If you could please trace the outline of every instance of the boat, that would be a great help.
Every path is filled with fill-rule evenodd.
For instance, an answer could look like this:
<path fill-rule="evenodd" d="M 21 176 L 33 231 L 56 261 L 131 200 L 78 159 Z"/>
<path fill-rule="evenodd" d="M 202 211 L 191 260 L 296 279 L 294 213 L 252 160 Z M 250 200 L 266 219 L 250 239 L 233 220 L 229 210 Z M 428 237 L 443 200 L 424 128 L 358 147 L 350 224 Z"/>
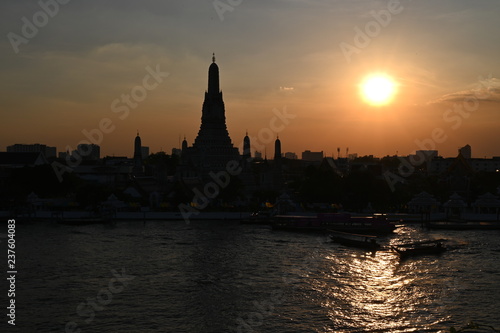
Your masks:
<path fill-rule="evenodd" d="M 347 213 L 322 213 L 315 216 L 300 216 L 278 215 L 273 217 L 271 223 L 273 229 L 280 230 L 307 232 L 314 232 L 325 233 L 330 230 L 350 233 L 376 235 L 380 235 L 391 234 L 396 228 L 395 224 L 390 222 L 382 215 L 377 215 L 362 217 L 354 217 Z"/>
<path fill-rule="evenodd" d="M 401 259 L 403 259 L 414 256 L 440 254 L 446 251 L 446 247 L 443 246 L 443 242 L 447 240 L 444 239 L 440 239 L 436 240 L 432 240 L 410 243 L 391 246 L 392 249 L 399 254 Z"/>
<path fill-rule="evenodd" d="M 381 248 L 381 245 L 376 242 L 377 236 L 369 235 L 356 234 L 352 233 L 341 232 L 333 230 L 328 230 L 333 233 L 330 236 L 333 242 L 338 243 L 345 246 L 360 248 L 375 251 Z"/>

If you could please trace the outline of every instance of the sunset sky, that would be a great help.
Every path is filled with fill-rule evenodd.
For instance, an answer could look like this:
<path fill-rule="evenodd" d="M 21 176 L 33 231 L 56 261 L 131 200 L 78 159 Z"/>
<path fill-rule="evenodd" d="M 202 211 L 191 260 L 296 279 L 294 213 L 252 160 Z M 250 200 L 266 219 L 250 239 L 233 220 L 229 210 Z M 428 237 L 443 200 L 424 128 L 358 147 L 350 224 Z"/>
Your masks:
<path fill-rule="evenodd" d="M 274 142 L 264 140 L 263 130 L 270 128 L 274 109 L 296 116 L 279 132 L 283 152 L 322 151 L 327 155 L 337 154 L 337 147 L 359 155 L 407 155 L 420 148 L 436 148 L 442 156 L 456 156 L 458 147 L 471 144 L 473 157 L 500 156 L 500 19 L 500 2 L 496 0 L 394 0 L 378 1 L 356 0 L 184 0 L 175 1 L 73 0 L 54 8 L 55 0 L 44 0 L 54 17 L 44 14 L 38 1 L 1 0 L 0 5 L 0 108 L 1 116 L 0 151 L 15 143 L 42 143 L 64 151 L 86 139 L 82 131 L 98 129 L 102 119 L 110 119 L 107 132 L 102 134 L 101 155 L 132 156 L 135 134 L 139 130 L 143 144 L 153 152 L 163 151 L 170 153 L 184 135 L 191 146 L 199 130 L 202 105 L 212 53 L 215 52 L 225 104 L 228 129 L 234 144 L 239 147 L 247 130 L 251 136 L 267 144 L 267 156 L 274 156 Z M 397 90 L 390 103 L 380 106 L 369 105 L 359 92 L 363 78 L 374 73 L 384 73 L 395 82 Z M 112 104 L 137 86 L 135 92 L 146 91 L 147 95 L 128 114 L 113 112 Z M 153 89 L 154 80 L 147 81 L 151 90 L 141 88 L 146 75 L 156 68 L 169 74 Z M 435 129 L 441 129 L 440 142 L 433 140 Z M 37 32 L 22 26 L 38 22 Z"/>

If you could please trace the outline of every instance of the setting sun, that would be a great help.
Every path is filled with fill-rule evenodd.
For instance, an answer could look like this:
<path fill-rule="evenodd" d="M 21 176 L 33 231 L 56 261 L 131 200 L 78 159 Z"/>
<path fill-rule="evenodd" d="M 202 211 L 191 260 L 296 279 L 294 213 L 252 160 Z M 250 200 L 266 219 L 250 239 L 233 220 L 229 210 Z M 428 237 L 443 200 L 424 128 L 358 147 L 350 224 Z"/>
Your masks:
<path fill-rule="evenodd" d="M 360 86 L 361 90 L 361 94 L 364 100 L 368 103 L 375 106 L 379 106 L 387 104 L 391 102 L 395 94 L 397 89 L 396 84 L 391 78 L 384 74 L 377 74 L 366 77 Z"/>

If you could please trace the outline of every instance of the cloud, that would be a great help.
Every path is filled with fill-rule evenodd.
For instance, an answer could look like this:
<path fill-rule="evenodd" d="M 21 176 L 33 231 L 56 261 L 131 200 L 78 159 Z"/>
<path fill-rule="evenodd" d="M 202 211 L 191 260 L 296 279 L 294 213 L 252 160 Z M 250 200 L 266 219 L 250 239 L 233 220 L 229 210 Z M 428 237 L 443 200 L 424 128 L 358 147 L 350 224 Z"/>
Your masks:
<path fill-rule="evenodd" d="M 280 92 L 291 93 L 295 92 L 294 91 L 294 87 L 290 87 L 280 86 L 279 88 Z"/>
<path fill-rule="evenodd" d="M 500 103 L 500 79 L 492 77 L 491 73 L 487 78 L 479 77 L 478 82 L 477 82 L 469 88 L 462 90 L 446 94 L 432 101 L 428 102 L 429 105 L 433 104 L 448 103 L 462 102 L 469 99 L 478 99 L 482 102 L 487 102 Z"/>

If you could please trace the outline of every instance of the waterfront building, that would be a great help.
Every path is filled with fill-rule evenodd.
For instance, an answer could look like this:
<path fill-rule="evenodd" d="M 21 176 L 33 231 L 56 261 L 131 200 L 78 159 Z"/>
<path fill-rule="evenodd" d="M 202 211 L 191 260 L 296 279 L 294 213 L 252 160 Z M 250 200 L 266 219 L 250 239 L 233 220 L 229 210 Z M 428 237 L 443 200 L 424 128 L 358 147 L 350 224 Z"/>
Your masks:
<path fill-rule="evenodd" d="M 446 217 L 448 218 L 452 218 L 461 219 L 465 210 L 467 206 L 467 205 L 463 198 L 455 192 L 450 197 L 448 201 L 443 204 L 444 209 L 445 207 Z"/>
<path fill-rule="evenodd" d="M 408 202 L 407 206 L 410 213 L 432 213 L 437 212 L 440 204 L 432 195 L 424 191 L 423 191 L 416 195 Z"/>
<path fill-rule="evenodd" d="M 488 192 L 478 197 L 472 205 L 476 213 L 483 214 L 495 214 L 498 218 L 500 211 L 500 201 L 497 196 L 493 194 Z"/>

